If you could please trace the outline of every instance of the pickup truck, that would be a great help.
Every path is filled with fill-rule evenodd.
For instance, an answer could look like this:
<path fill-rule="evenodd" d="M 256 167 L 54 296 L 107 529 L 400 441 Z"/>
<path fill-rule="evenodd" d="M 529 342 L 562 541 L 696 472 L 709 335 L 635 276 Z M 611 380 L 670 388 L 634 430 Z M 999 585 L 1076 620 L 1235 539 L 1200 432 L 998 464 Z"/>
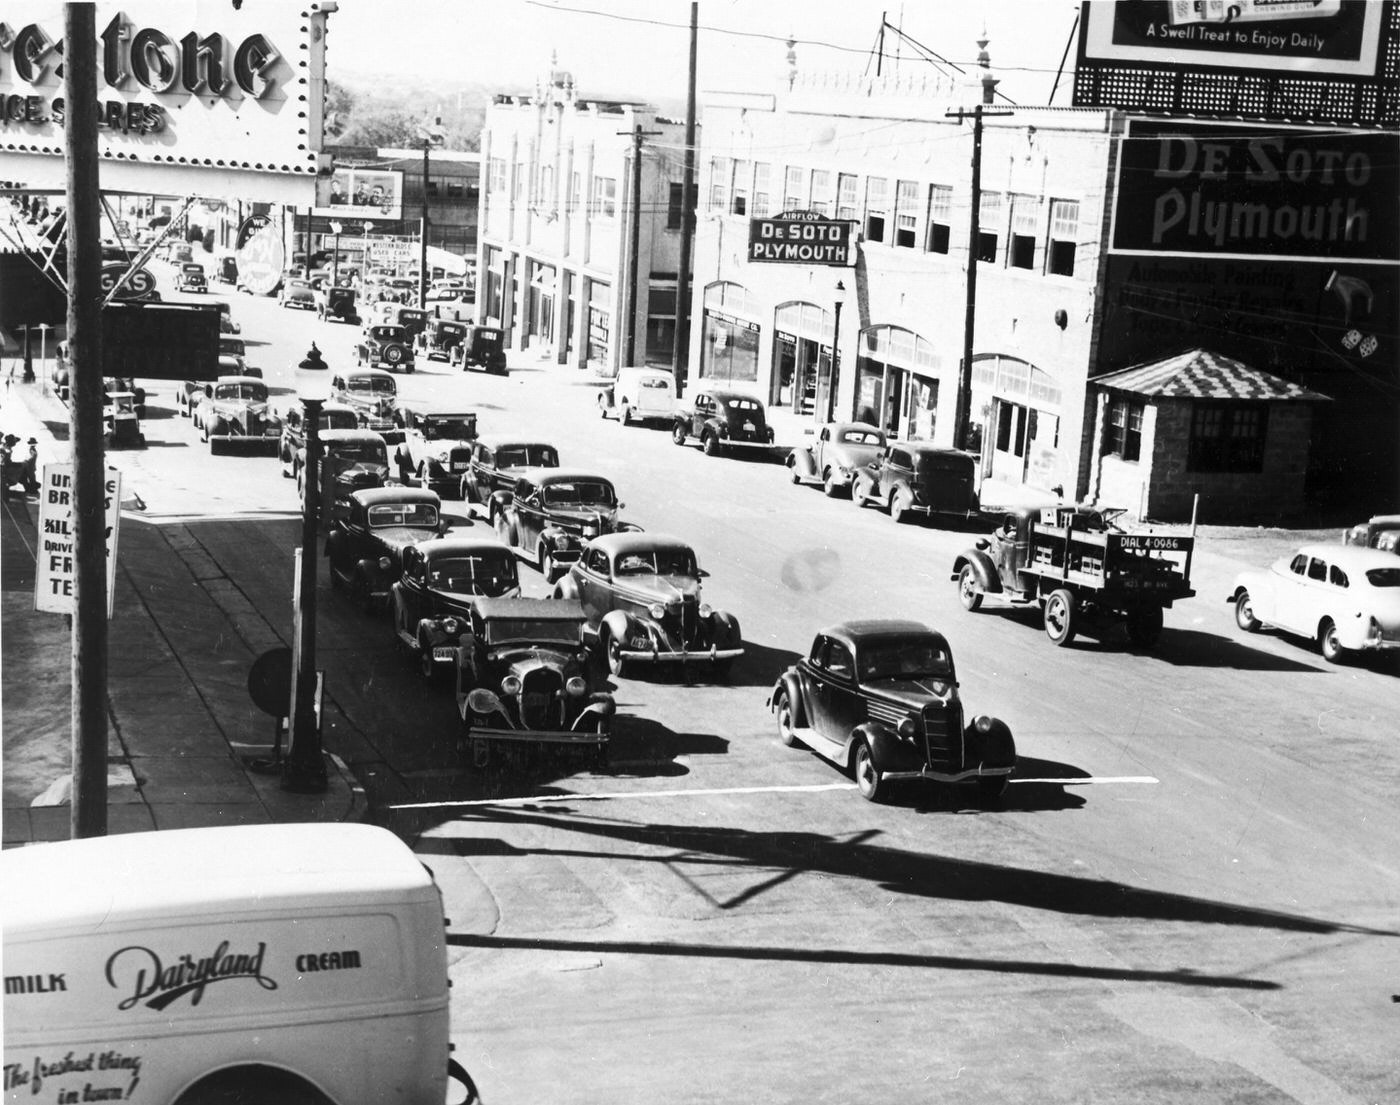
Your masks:
<path fill-rule="evenodd" d="M 1123 622 L 1130 642 L 1138 648 L 1151 648 L 1161 635 L 1164 608 L 1195 594 L 1189 583 L 1194 537 L 1181 535 L 1123 532 L 1110 523 L 1116 513 L 1075 506 L 1042 507 L 1008 511 L 999 530 L 955 557 L 951 578 L 957 583 L 960 602 L 967 611 L 978 611 L 986 594 L 1001 594 L 1014 604 L 1040 603 L 1046 634 L 1056 646 L 1068 645 L 1082 628 L 1099 630 Z"/>

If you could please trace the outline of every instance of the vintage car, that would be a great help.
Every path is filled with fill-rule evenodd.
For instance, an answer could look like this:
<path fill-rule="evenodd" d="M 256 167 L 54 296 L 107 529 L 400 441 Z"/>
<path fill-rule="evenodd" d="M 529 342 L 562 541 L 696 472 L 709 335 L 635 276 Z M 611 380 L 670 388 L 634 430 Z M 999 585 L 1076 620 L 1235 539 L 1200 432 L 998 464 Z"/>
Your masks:
<path fill-rule="evenodd" d="M 103 428 L 104 444 L 111 449 L 132 448 L 145 448 L 146 440 L 141 430 L 135 394 L 128 391 L 110 390 L 104 393 L 103 418 Z"/>
<path fill-rule="evenodd" d="M 401 406 L 394 414 L 394 422 L 403 434 L 395 449 L 395 461 L 402 483 L 416 482 L 446 498 L 459 495 L 462 477 L 469 468 L 472 443 L 476 436 L 477 416 L 475 412 L 425 410 Z"/>
<path fill-rule="evenodd" d="M 1355 546 L 1375 548 L 1394 553 L 1400 553 L 1400 515 L 1375 515 L 1366 522 L 1358 524 L 1343 532 L 1342 539 L 1344 544 Z"/>
<path fill-rule="evenodd" d="M 504 331 L 499 327 L 493 326 L 469 325 L 462 341 L 452 352 L 450 362 L 453 366 L 460 365 L 465 370 L 475 368 L 497 375 L 508 376 L 508 368 L 506 359 Z"/>
<path fill-rule="evenodd" d="M 376 369 L 357 369 L 338 373 L 332 378 L 331 397 L 355 409 L 362 427 L 397 437 L 401 430 L 394 426 L 393 415 L 398 400 L 396 380 L 390 373 Z"/>
<path fill-rule="evenodd" d="M 247 367 L 246 358 L 246 345 L 243 338 L 229 335 L 220 335 L 219 342 L 218 366 L 221 375 L 244 375 Z"/>
<path fill-rule="evenodd" d="M 278 453 L 283 475 L 295 479 L 305 458 L 306 426 L 304 411 L 298 406 L 291 406 L 282 417 L 282 432 Z M 333 430 L 359 430 L 358 416 L 355 410 L 341 403 L 324 402 L 318 414 L 318 434 Z"/>
<path fill-rule="evenodd" d="M 494 493 L 488 511 L 502 540 L 536 565 L 549 582 L 553 582 L 578 559 L 585 543 L 602 534 L 633 531 L 641 527 L 619 521 L 618 514 L 625 504 L 618 502 L 612 482 L 603 477 L 574 470 L 552 469 L 527 469 L 521 472 L 513 490 Z"/>
<path fill-rule="evenodd" d="M 325 321 L 336 321 L 359 325 L 362 319 L 358 309 L 356 292 L 354 288 L 337 285 L 333 286 L 327 284 L 316 289 L 315 302 L 318 319 Z"/>
<path fill-rule="evenodd" d="M 433 318 L 428 320 L 425 328 L 417 337 L 418 348 L 428 360 L 451 361 L 455 349 L 461 345 L 466 336 L 468 327 L 465 323 L 452 319 Z"/>
<path fill-rule="evenodd" d="M 330 430 L 319 435 L 321 451 L 318 473 L 320 487 L 319 516 L 321 526 L 328 527 L 348 510 L 349 497 L 354 491 L 384 486 L 387 480 L 388 462 L 387 448 L 380 434 L 362 429 L 350 430 Z M 298 495 L 305 501 L 306 488 L 305 483 L 306 453 L 304 444 L 298 451 L 295 466 Z"/>
<path fill-rule="evenodd" d="M 693 439 L 698 440 L 705 454 L 713 456 L 732 447 L 764 449 L 773 443 L 774 437 L 773 429 L 767 425 L 763 406 L 758 400 L 746 394 L 721 390 L 700 389 L 694 392 L 673 415 L 672 436 L 675 444 L 683 446 Z"/>
<path fill-rule="evenodd" d="M 535 752 L 586 754 L 598 767 L 605 764 L 615 706 L 612 695 L 596 690 L 590 680 L 584 636 L 585 616 L 578 603 L 550 599 L 482 598 L 473 605 L 469 629 L 458 646 L 456 694 L 464 748 L 476 768 L 484 768 L 494 760 L 520 760 Z"/>
<path fill-rule="evenodd" d="M 281 420 L 269 407 L 267 386 L 262 379 L 249 376 L 228 376 L 205 385 L 204 394 L 191 408 L 191 418 L 203 441 L 209 444 L 211 454 L 219 454 L 232 444 L 262 445 L 273 451 L 279 442 L 282 430 Z"/>
<path fill-rule="evenodd" d="M 238 275 L 237 259 L 232 255 L 226 255 L 220 258 L 215 268 L 215 279 L 227 284 L 236 284 Z"/>
<path fill-rule="evenodd" d="M 1226 599 L 1234 605 L 1237 625 L 1248 633 L 1267 625 L 1315 642 L 1325 660 L 1334 663 L 1342 662 L 1349 652 L 1380 652 L 1400 649 L 1400 563 L 1393 553 L 1378 549 L 1333 545 L 1309 545 L 1279 559 L 1269 569 L 1240 572 Z"/>
<path fill-rule="evenodd" d="M 859 508 L 869 504 L 885 508 L 896 523 L 907 521 L 917 515 L 927 517 L 936 514 L 959 515 L 966 519 L 979 511 L 975 454 L 918 442 L 896 442 L 888 445 L 874 460 L 856 471 L 851 486 L 852 500 Z"/>
<path fill-rule="evenodd" d="M 284 281 L 278 293 L 278 305 L 284 307 L 295 307 L 301 309 L 314 310 L 316 305 L 315 290 L 310 281 L 304 278 L 292 278 Z"/>
<path fill-rule="evenodd" d="M 392 372 L 400 371 L 411 373 L 415 371 L 414 354 L 411 335 L 400 325 L 378 324 L 367 328 L 362 339 L 355 347 L 356 366 L 374 368 L 384 367 Z"/>
<path fill-rule="evenodd" d="M 588 619 L 588 634 L 611 674 L 621 675 L 630 661 L 708 663 L 719 677 L 725 675 L 735 659 L 743 654 L 739 623 L 732 614 L 714 609 L 702 601 L 700 580 L 708 574 L 699 568 L 692 548 L 677 538 L 659 534 L 628 532 L 599 537 L 589 542 L 571 568 L 555 585 L 554 596 L 579 600 Z"/>
<path fill-rule="evenodd" d="M 426 309 L 409 306 L 396 306 L 390 310 L 387 322 L 392 325 L 396 325 L 402 327 L 410 344 L 416 343 L 428 324 L 431 315 Z"/>
<path fill-rule="evenodd" d="M 675 385 L 672 373 L 664 369 L 631 366 L 621 368 L 614 379 L 597 393 L 600 415 L 605 418 L 613 414 L 623 426 L 633 421 L 671 423 L 675 416 Z"/>
<path fill-rule="evenodd" d="M 384 486 L 354 490 L 347 496 L 345 508 L 329 528 L 325 548 L 333 588 L 348 590 L 353 600 L 369 614 L 381 610 L 402 570 L 404 549 L 442 534 L 438 496 L 423 489 Z"/>
<path fill-rule="evenodd" d="M 476 601 L 483 597 L 519 597 L 520 589 L 515 555 L 493 536 L 478 538 L 452 536 L 422 541 L 403 549 L 401 578 L 392 586 L 390 603 L 395 635 L 418 663 L 422 676 L 430 681 L 437 672 L 456 666 L 457 643 L 469 624 L 470 614 Z"/>
<path fill-rule="evenodd" d="M 194 262 L 190 262 L 182 265 L 176 277 L 175 287 L 177 291 L 184 292 L 207 293 L 208 287 L 206 275 L 202 265 Z"/>
<path fill-rule="evenodd" d="M 830 423 L 819 427 L 812 443 L 800 446 L 791 452 L 786 461 L 794 484 L 808 483 L 820 485 L 829 498 L 849 493 L 855 473 L 876 460 L 886 445 L 886 434 L 868 423 Z"/>
<path fill-rule="evenodd" d="M 891 781 L 915 777 L 947 783 L 975 782 L 985 800 L 994 800 L 1002 795 L 1017 761 L 1011 729 L 999 719 L 981 714 L 965 724 L 951 649 L 943 635 L 914 620 L 851 620 L 818 631 L 807 656 L 786 670 L 776 682 L 768 702 L 777 717 L 778 738 L 787 746 L 803 744 L 853 775 L 860 794 L 871 802 L 885 799 Z"/>
<path fill-rule="evenodd" d="M 488 512 L 495 492 L 513 490 L 523 469 L 534 468 L 551 469 L 559 467 L 559 454 L 552 444 L 527 439 L 493 438 L 473 442 L 469 466 L 460 478 L 460 498 L 469 503 L 488 504 Z M 495 524 L 494 515 L 490 515 L 491 521 Z"/>

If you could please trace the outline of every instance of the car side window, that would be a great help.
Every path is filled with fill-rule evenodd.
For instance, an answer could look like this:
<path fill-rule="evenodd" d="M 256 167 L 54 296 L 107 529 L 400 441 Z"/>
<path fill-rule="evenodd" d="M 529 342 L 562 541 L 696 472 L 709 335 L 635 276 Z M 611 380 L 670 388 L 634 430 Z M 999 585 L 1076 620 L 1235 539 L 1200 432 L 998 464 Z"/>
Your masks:
<path fill-rule="evenodd" d="M 853 658 L 849 650 L 842 643 L 835 641 L 830 641 L 826 657 L 826 668 L 833 675 L 848 679 L 852 677 L 854 670 Z"/>
<path fill-rule="evenodd" d="M 1299 554 L 1295 556 L 1290 564 L 1290 570 L 1293 574 L 1301 576 L 1306 575 L 1308 560 L 1307 556 L 1303 554 Z"/>
<path fill-rule="evenodd" d="M 1315 557 L 1310 560 L 1308 571 L 1308 578 L 1312 580 L 1321 581 L 1326 581 L 1327 577 L 1327 566 L 1325 562 Z"/>
<path fill-rule="evenodd" d="M 607 555 L 600 549 L 590 549 L 585 559 L 585 568 L 606 578 L 608 573 Z"/>
<path fill-rule="evenodd" d="M 1345 588 L 1349 587 L 1349 580 L 1345 572 L 1336 565 L 1331 565 L 1329 572 L 1329 583 L 1340 588 Z"/>
<path fill-rule="evenodd" d="M 808 659 L 814 665 L 818 667 L 822 666 L 824 652 L 826 644 L 826 638 L 819 636 L 814 639 Z"/>
<path fill-rule="evenodd" d="M 830 431 L 829 427 L 823 427 L 819 434 L 818 441 L 825 442 L 830 439 Z"/>

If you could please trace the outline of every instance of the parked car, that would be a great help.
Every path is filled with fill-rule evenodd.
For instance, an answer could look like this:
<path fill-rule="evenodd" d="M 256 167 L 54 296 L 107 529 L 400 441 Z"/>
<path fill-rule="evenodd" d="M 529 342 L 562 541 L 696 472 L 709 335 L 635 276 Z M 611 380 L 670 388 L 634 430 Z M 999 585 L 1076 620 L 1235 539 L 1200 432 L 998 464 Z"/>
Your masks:
<path fill-rule="evenodd" d="M 392 372 L 401 371 L 411 373 L 415 371 L 414 352 L 411 337 L 403 327 L 396 325 L 381 324 L 368 327 L 362 339 L 355 347 L 356 364 L 361 367 L 378 368 L 383 367 Z"/>
<path fill-rule="evenodd" d="M 298 406 L 291 406 L 282 417 L 282 431 L 278 452 L 283 475 L 295 479 L 305 458 L 306 424 L 303 410 Z M 344 404 L 333 402 L 324 402 L 318 414 L 318 434 L 333 430 L 359 430 L 358 415 L 354 409 Z"/>
<path fill-rule="evenodd" d="M 732 391 L 701 388 L 693 392 L 673 416 L 672 436 L 676 445 L 686 445 L 693 439 L 699 441 L 705 454 L 713 456 L 732 447 L 762 449 L 772 444 L 774 437 L 772 428 L 767 425 L 763 405 L 751 396 Z"/>
<path fill-rule="evenodd" d="M 182 292 L 207 293 L 208 288 L 206 275 L 202 266 L 197 263 L 185 263 L 181 268 L 176 278 L 176 290 Z"/>
<path fill-rule="evenodd" d="M 246 371 L 246 345 L 243 338 L 229 335 L 221 335 L 219 341 L 218 367 L 221 375 L 243 375 Z"/>
<path fill-rule="evenodd" d="M 744 651 L 736 617 L 701 601 L 701 579 L 709 574 L 698 567 L 693 549 L 679 539 L 661 534 L 626 532 L 601 536 L 589 542 L 553 591 L 556 598 L 578 599 L 587 615 L 589 637 L 611 673 L 619 676 L 630 662 L 708 663 L 721 678 Z"/>
<path fill-rule="evenodd" d="M 482 597 L 518 597 L 520 593 L 516 557 L 493 535 L 479 538 L 452 536 L 425 540 L 403 549 L 401 578 L 392 586 L 390 602 L 395 635 L 417 662 L 424 678 L 431 681 L 439 671 L 456 668 L 458 641 L 469 626 L 472 607 Z"/>
<path fill-rule="evenodd" d="M 237 284 L 238 271 L 236 258 L 232 255 L 225 255 L 219 259 L 215 269 L 215 278 L 226 284 Z"/>
<path fill-rule="evenodd" d="M 1341 662 L 1349 652 L 1380 652 L 1400 649 L 1400 563 L 1393 553 L 1379 549 L 1332 545 L 1308 545 L 1276 561 L 1269 569 L 1240 572 L 1226 600 L 1234 604 L 1237 626 L 1249 633 L 1268 626 L 1315 641 L 1326 661 Z"/>
<path fill-rule="evenodd" d="M 543 751 L 588 756 L 598 766 L 605 765 L 615 704 L 611 695 L 596 688 L 591 681 L 583 635 L 585 616 L 578 603 L 551 599 L 482 598 L 473 605 L 470 628 L 459 644 L 455 695 L 462 724 L 461 739 L 474 767 L 484 768 L 496 760 L 521 760 Z"/>
<path fill-rule="evenodd" d="M 418 348 L 428 360 L 439 360 L 451 362 L 455 351 L 464 341 L 468 329 L 467 324 L 452 319 L 432 318 L 427 321 L 425 329 L 417 335 Z"/>
<path fill-rule="evenodd" d="M 557 469 L 560 464 L 558 452 L 553 445 L 530 439 L 492 438 L 473 442 L 469 466 L 460 479 L 460 498 L 467 502 L 492 505 L 495 492 L 513 490 L 525 468 Z M 495 524 L 494 514 L 490 514 L 491 523 Z"/>
<path fill-rule="evenodd" d="M 267 385 L 259 378 L 244 376 L 222 377 L 206 386 L 203 398 L 192 407 L 191 416 L 204 442 L 209 444 L 211 454 L 218 454 L 235 444 L 265 446 L 270 451 L 276 448 L 282 432 L 281 421 L 269 406 Z"/>
<path fill-rule="evenodd" d="M 876 458 L 856 472 L 851 483 L 852 501 L 859 507 L 874 505 L 884 508 L 896 523 L 907 521 L 917 515 L 927 517 L 937 514 L 971 516 L 979 510 L 976 467 L 977 459 L 974 454 L 918 442 L 889 443 Z"/>
<path fill-rule="evenodd" d="M 316 289 L 315 300 L 317 317 L 323 321 L 336 321 L 359 325 L 362 320 L 358 309 L 356 292 L 354 288 L 337 285 L 324 284 Z"/>
<path fill-rule="evenodd" d="M 853 775 L 861 795 L 872 802 L 885 799 L 891 781 L 915 777 L 946 783 L 975 783 L 986 800 L 1000 797 L 1016 764 L 1016 751 L 1010 728 L 998 718 L 981 715 L 965 724 L 952 653 L 945 636 L 914 620 L 850 620 L 821 630 L 815 636 L 808 655 L 780 675 L 769 698 L 781 741 L 788 746 L 803 744 Z"/>
<path fill-rule="evenodd" d="M 444 498 L 459 495 L 462 477 L 469 468 L 472 443 L 476 436 L 477 417 L 476 412 L 424 410 L 402 406 L 393 414 L 395 425 L 401 429 L 402 437 L 395 450 L 395 463 L 403 483 L 415 482 L 434 491 Z"/>
<path fill-rule="evenodd" d="M 415 343 L 426 328 L 430 317 L 429 312 L 425 309 L 409 306 L 394 306 L 389 312 L 387 320 L 389 324 L 402 327 L 410 344 Z"/>
<path fill-rule="evenodd" d="M 387 447 L 381 435 L 364 429 L 350 430 L 329 430 L 319 436 L 321 451 L 318 473 L 320 488 L 320 521 L 323 528 L 329 528 L 348 512 L 350 497 L 355 491 L 380 487 L 385 484 L 388 472 Z M 305 476 L 306 458 L 304 445 L 298 451 L 294 464 L 299 495 L 305 500 Z"/>
<path fill-rule="evenodd" d="M 631 366 L 621 368 L 614 379 L 597 393 L 601 417 L 615 416 L 621 424 L 626 425 L 633 421 L 671 423 L 675 417 L 676 401 L 673 375 L 669 370 Z"/>
<path fill-rule="evenodd" d="M 424 489 L 397 487 L 373 487 L 349 492 L 344 513 L 331 525 L 325 546 L 331 586 L 349 591 L 353 600 L 369 614 L 380 610 L 401 573 L 405 548 L 442 535 L 438 496 Z"/>
<path fill-rule="evenodd" d="M 332 379 L 331 397 L 355 409 L 362 427 L 384 433 L 396 431 L 392 417 L 398 401 L 396 381 L 392 374 L 378 369 L 355 369 L 336 374 Z"/>
<path fill-rule="evenodd" d="M 1400 515 L 1375 515 L 1366 522 L 1353 526 L 1343 533 L 1343 543 L 1349 545 L 1375 548 L 1394 553 L 1400 553 Z"/>
<path fill-rule="evenodd" d="M 141 432 L 135 394 L 127 391 L 111 390 L 104 393 L 103 420 L 104 444 L 111 449 L 134 448 L 144 448 L 146 444 L 145 435 Z"/>
<path fill-rule="evenodd" d="M 796 447 L 786 459 L 794 485 L 804 483 L 821 485 L 828 498 L 850 493 L 855 473 L 876 460 L 887 445 L 885 432 L 868 423 L 837 422 L 821 426 L 815 433 L 813 442 Z"/>
<path fill-rule="evenodd" d="M 574 470 L 552 469 L 529 469 L 522 471 L 512 491 L 494 493 L 489 510 L 501 539 L 536 565 L 551 583 L 577 560 L 585 543 L 602 534 L 635 530 L 640 527 L 619 521 L 618 514 L 625 504 L 618 502 L 612 482 L 603 477 Z"/>
<path fill-rule="evenodd" d="M 295 307 L 301 309 L 314 310 L 316 305 L 315 289 L 309 280 L 302 278 L 293 278 L 284 281 L 278 293 L 278 304 L 282 307 Z"/>
<path fill-rule="evenodd" d="M 501 328 L 493 326 L 469 325 L 463 340 L 455 349 L 450 363 L 455 366 L 460 364 L 464 370 L 473 368 L 482 369 L 488 373 L 505 376 L 508 372 L 504 341 L 504 332 Z"/>

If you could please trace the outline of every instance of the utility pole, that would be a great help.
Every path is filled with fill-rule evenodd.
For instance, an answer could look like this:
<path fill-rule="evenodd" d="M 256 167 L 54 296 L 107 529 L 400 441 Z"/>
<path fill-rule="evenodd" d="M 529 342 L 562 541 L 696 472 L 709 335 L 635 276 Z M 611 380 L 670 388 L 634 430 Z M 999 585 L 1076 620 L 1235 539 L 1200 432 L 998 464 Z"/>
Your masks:
<path fill-rule="evenodd" d="M 66 154 L 67 254 L 70 417 L 73 469 L 74 609 L 71 640 L 72 786 L 70 829 L 73 840 L 107 834 L 107 634 L 105 480 L 101 338 L 101 283 L 97 133 L 96 5 L 70 0 L 64 6 L 64 86 L 68 114 L 64 127 Z"/>
<path fill-rule="evenodd" d="M 433 124 L 423 124 L 418 127 L 418 134 L 423 143 L 422 190 L 420 220 L 420 256 L 418 290 L 418 309 L 426 310 L 426 299 L 428 268 L 427 263 L 427 248 L 429 220 L 429 153 L 432 146 L 443 144 L 446 136 L 441 124 L 441 117 L 437 116 Z"/>
<path fill-rule="evenodd" d="M 632 131 L 629 250 L 628 275 L 626 302 L 626 366 L 635 364 L 636 315 L 639 279 L 639 246 L 641 215 L 641 156 L 642 138 L 652 136 L 658 136 L 661 132 L 644 130 L 637 124 Z"/>
<path fill-rule="evenodd" d="M 322 497 L 320 463 L 320 421 L 323 402 L 318 398 L 304 398 L 303 402 L 306 458 L 303 470 L 304 479 L 303 524 L 297 579 L 296 640 L 288 750 L 283 766 L 282 788 L 299 793 L 323 793 L 328 786 L 316 707 L 316 608 L 317 552 L 320 502 Z"/>
<path fill-rule="evenodd" d="M 689 322 L 692 244 L 694 233 L 695 191 L 696 88 L 698 26 L 698 0 L 691 1 L 688 86 L 681 210 L 681 234 L 673 350 L 673 374 L 675 395 L 680 396 L 685 388 L 689 346 Z"/>

